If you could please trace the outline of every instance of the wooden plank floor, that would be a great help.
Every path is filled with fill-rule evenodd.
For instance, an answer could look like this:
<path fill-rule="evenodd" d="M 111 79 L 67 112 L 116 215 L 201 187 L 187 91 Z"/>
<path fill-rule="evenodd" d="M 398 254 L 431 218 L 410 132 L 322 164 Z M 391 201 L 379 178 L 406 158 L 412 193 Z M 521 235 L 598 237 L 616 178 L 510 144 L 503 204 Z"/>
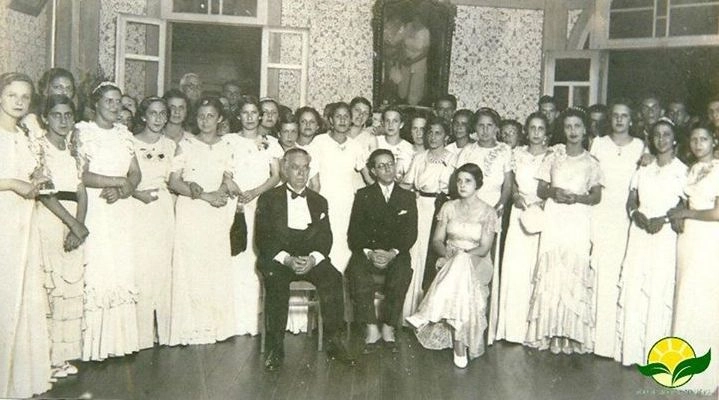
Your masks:
<path fill-rule="evenodd" d="M 326 359 L 325 353 L 316 352 L 316 339 L 303 335 L 288 335 L 285 340 L 286 358 L 281 371 L 267 373 L 263 368 L 263 358 L 259 351 L 259 337 L 240 336 L 214 345 L 180 347 L 157 347 L 130 356 L 98 362 L 77 363 L 80 370 L 79 376 L 66 378 L 55 384 L 52 390 L 39 397 L 48 399 L 83 398 L 101 399 L 204 400 L 227 399 L 290 399 L 294 400 L 345 399 L 481 399 L 485 400 L 562 399 L 602 400 L 611 399 L 691 399 L 700 398 L 660 387 L 651 380 L 640 375 L 635 368 L 623 367 L 618 363 L 591 355 L 556 355 L 502 342 L 490 347 L 482 357 L 473 361 L 467 370 L 458 370 L 451 364 L 452 354 L 450 350 L 432 351 L 421 348 L 410 331 L 400 332 L 400 352 L 396 354 L 381 350 L 374 354 L 361 356 L 358 366 L 350 367 Z M 358 352 L 362 346 L 360 338 L 354 338 L 352 345 Z"/>

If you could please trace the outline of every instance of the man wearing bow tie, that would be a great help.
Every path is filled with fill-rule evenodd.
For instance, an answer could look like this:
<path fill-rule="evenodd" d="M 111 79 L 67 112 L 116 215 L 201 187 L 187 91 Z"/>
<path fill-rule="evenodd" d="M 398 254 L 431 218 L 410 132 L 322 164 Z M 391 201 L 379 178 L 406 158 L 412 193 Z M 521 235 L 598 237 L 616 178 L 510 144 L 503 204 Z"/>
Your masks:
<path fill-rule="evenodd" d="M 344 310 L 342 276 L 332 265 L 328 257 L 332 242 L 327 203 L 324 197 L 306 187 L 308 181 L 310 157 L 305 150 L 294 148 L 287 151 L 282 160 L 282 172 L 287 183 L 263 193 L 258 200 L 256 223 L 256 244 L 259 252 L 258 268 L 263 277 L 265 286 L 266 340 L 267 345 L 265 367 L 269 370 L 275 370 L 280 367 L 284 357 L 283 340 L 288 316 L 289 286 L 292 281 L 303 280 L 313 283 L 317 288 L 324 320 L 324 328 L 329 340 L 327 353 L 331 357 L 352 365 L 354 361 L 342 341 L 343 314 Z"/>
<path fill-rule="evenodd" d="M 411 280 L 412 274 L 409 251 L 417 239 L 417 214 L 416 199 L 414 194 L 395 183 L 395 159 L 391 151 L 384 149 L 377 149 L 370 156 L 367 165 L 377 182 L 356 192 L 352 209 L 348 233 L 348 242 L 353 254 L 350 260 L 347 271 L 351 290 L 355 321 L 360 324 L 366 324 L 365 353 L 375 352 L 381 338 L 393 353 L 397 351 L 395 340 L 395 329 L 400 320 L 405 296 Z M 374 304 L 374 295 L 378 281 L 382 281 L 380 290 L 385 297 L 380 306 L 379 318 L 375 315 Z"/>

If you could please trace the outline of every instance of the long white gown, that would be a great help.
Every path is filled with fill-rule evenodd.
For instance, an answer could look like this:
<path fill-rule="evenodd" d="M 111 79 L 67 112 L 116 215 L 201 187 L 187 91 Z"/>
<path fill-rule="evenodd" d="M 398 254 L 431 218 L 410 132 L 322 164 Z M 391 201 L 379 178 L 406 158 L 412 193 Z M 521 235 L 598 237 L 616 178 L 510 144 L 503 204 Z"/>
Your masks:
<path fill-rule="evenodd" d="M 224 340 L 236 334 L 238 323 L 236 296 L 239 289 L 236 280 L 232 279 L 233 273 L 229 235 L 235 208 L 230 202 L 225 206 L 217 208 L 202 200 L 179 195 L 176 205 L 175 241 L 173 253 L 172 298 L 172 308 L 170 330 L 170 345 L 205 344 Z M 224 172 L 232 171 L 233 146 L 230 141 L 224 138 L 215 144 L 209 145 L 189 135 L 179 142 L 180 152 L 173 161 L 173 172 L 180 173 L 184 181 L 197 183 L 206 191 L 215 191 L 221 186 Z"/>
<path fill-rule="evenodd" d="M 553 352 L 584 353 L 592 351 L 594 346 L 594 271 L 590 265 L 590 236 L 591 206 L 579 203 L 561 204 L 548 199 L 544 207 L 546 223 L 540 238 L 539 256 L 533 279 L 533 289 L 529 307 L 527 335 L 524 344 L 542 350 L 549 349 Z M 554 187 L 562 188 L 576 194 L 586 194 L 593 187 L 602 184 L 603 178 L 599 163 L 586 151 L 576 156 L 567 156 L 563 146 L 554 147 L 554 152 L 544 159 L 536 178 L 549 183 Z"/>
<path fill-rule="evenodd" d="M 349 220 L 356 188 L 353 180 L 361 169 L 365 166 L 364 151 L 357 142 L 350 139 L 341 144 L 336 141 L 328 134 L 322 134 L 315 137 L 312 144 L 315 151 L 319 156 L 319 169 L 321 187 L 320 194 L 328 200 L 328 211 L 333 237 L 333 242 L 330 257 L 332 265 L 343 273 L 351 255 L 347 242 L 347 233 L 349 225 Z"/>
<path fill-rule="evenodd" d="M 90 233 L 85 244 L 85 319 L 83 335 L 83 360 L 102 360 L 108 357 L 125 355 L 138 350 L 138 336 L 136 306 L 138 295 L 135 277 L 136 270 L 133 241 L 134 213 L 133 198 L 121 199 L 111 204 L 100 198 L 101 188 L 87 188 L 88 202 L 86 225 Z M 131 134 L 124 125 L 116 124 L 110 129 L 103 129 L 93 122 L 81 122 L 76 125 L 78 137 L 78 153 L 84 163 L 89 163 L 89 172 L 107 176 L 126 176 L 132 159 L 135 155 Z"/>
<path fill-rule="evenodd" d="M 501 142 L 490 148 L 481 146 L 475 142 L 462 148 L 458 156 L 456 168 L 466 163 L 473 163 L 479 166 L 483 174 L 483 185 L 478 191 L 477 196 L 492 207 L 496 205 L 501 197 L 501 193 L 506 173 L 512 171 L 511 164 L 512 150 L 510 146 Z M 500 281 L 498 266 L 494 271 L 492 280 L 488 334 L 488 345 L 492 344 L 495 338 L 499 306 L 499 289 Z M 497 225 L 497 231 L 501 231 L 501 225 Z M 495 247 L 499 246 L 498 239 Z M 500 259 L 496 259 L 497 265 Z"/>
<path fill-rule="evenodd" d="M 408 322 L 416 328 L 416 335 L 419 341 L 425 348 L 438 350 L 453 347 L 453 339 L 468 347 L 469 358 L 476 358 L 483 354 L 485 348 L 484 333 L 487 328 L 486 310 L 489 293 L 489 285 L 493 272 L 493 265 L 489 254 L 483 257 L 472 256 L 462 250 L 470 249 L 478 246 L 482 237 L 494 234 L 499 220 L 492 206 L 482 203 L 479 209 L 464 212 L 459 208 L 460 200 L 451 200 L 443 205 L 436 219 L 447 222 L 447 243 L 461 249 L 442 266 L 429 288 L 426 295 L 415 314 L 407 318 Z"/>
<path fill-rule="evenodd" d="M 411 265 L 413 270 L 412 279 L 406 295 L 403 310 L 403 317 L 405 318 L 413 314 L 419 305 L 424 294 L 422 287 L 429 246 L 431 242 L 431 228 L 435 212 L 436 197 L 424 196 L 420 193 L 417 198 L 418 219 L 417 226 L 417 240 L 410 251 Z M 411 185 L 415 191 L 427 194 L 434 194 L 447 193 L 450 178 L 453 172 L 457 156 L 447 150 L 441 157 L 435 158 L 429 155 L 429 150 L 425 150 L 416 154 L 413 159 L 408 171 L 404 177 L 404 183 Z"/>
<path fill-rule="evenodd" d="M 43 286 L 43 272 L 41 268 L 34 201 L 25 199 L 11 191 L 0 191 L 0 265 L 3 279 L 0 285 L 0 398 L 24 398 L 50 390 L 51 363 L 50 358 L 50 341 L 47 332 L 47 295 Z M 11 132 L 0 129 L 0 152 L 3 158 L 0 164 L 0 179 L 18 179 L 28 182 L 36 164 L 34 154 L 30 151 L 28 138 L 20 131 Z"/>
<path fill-rule="evenodd" d="M 247 249 L 232 258 L 233 269 L 232 277 L 238 290 L 234 294 L 238 305 L 237 312 L 237 324 L 236 334 L 245 334 L 256 335 L 259 331 L 260 295 L 260 283 L 258 273 L 256 269 L 257 257 L 257 250 L 254 242 L 256 202 L 258 197 L 242 205 L 247 226 Z M 270 166 L 273 160 L 282 158 L 284 152 L 275 137 L 267 136 L 263 139 L 249 139 L 236 134 L 224 135 L 232 143 L 234 155 L 232 171 L 233 179 L 242 191 L 254 189 L 264 183 L 270 176 Z M 237 204 L 236 200 L 232 203 Z"/>
<path fill-rule="evenodd" d="M 619 275 L 627 244 L 629 221 L 626 210 L 626 203 L 631 179 L 637 168 L 637 164 L 644 150 L 644 142 L 634 137 L 631 142 L 622 146 L 617 146 L 609 135 L 594 139 L 590 153 L 599 161 L 605 180 L 601 202 L 592 209 L 592 248 L 591 261 L 597 279 L 595 295 L 596 309 L 595 354 L 606 357 L 613 357 L 616 333 L 618 289 Z"/>
<path fill-rule="evenodd" d="M 716 360 L 719 349 L 719 266 L 719 247 L 716 242 L 719 237 L 719 222 L 715 221 L 711 222 L 685 219 L 683 233 L 679 235 L 677 249 L 677 269 L 673 329 L 672 334 L 688 341 L 693 348 L 697 357 L 702 356 L 711 348 L 712 359 L 708 369 L 698 375 L 694 375 L 688 383 L 678 389 L 709 393 L 717 391 L 719 383 L 719 364 Z M 719 159 L 706 163 L 697 163 L 691 167 L 685 191 L 691 209 L 696 210 L 713 209 L 719 195 Z"/>
<path fill-rule="evenodd" d="M 617 332 L 614 359 L 625 365 L 646 364 L 646 357 L 654 343 L 663 338 L 670 335 L 671 331 L 676 263 L 677 235 L 667 223 L 655 234 L 651 234 L 631 223 L 626 256 L 623 263 L 619 284 L 620 290 L 617 317 Z M 687 175 L 687 167 L 675 157 L 669 164 L 660 167 L 655 161 L 648 165 L 639 169 L 632 179 L 631 188 L 638 191 L 639 206 L 637 210 L 649 218 L 665 216 L 667 211 L 677 205 L 682 197 Z"/>
<path fill-rule="evenodd" d="M 173 199 L 168 189 L 167 183 L 177 145 L 174 141 L 162 135 L 157 142 L 149 144 L 133 137 L 135 151 L 142 174 L 142 178 L 136 190 L 157 190 L 157 200 L 146 204 L 135 198 L 133 204 L 136 214 L 133 241 L 136 250 L 137 282 L 139 292 L 137 308 L 139 343 L 140 349 L 150 348 L 154 345 L 156 321 L 158 344 L 163 345 L 169 344 L 171 300 L 172 262 L 175 220 Z"/>
<path fill-rule="evenodd" d="M 37 216 L 40 238 L 42 262 L 46 277 L 45 282 L 50 308 L 48 319 L 51 342 L 51 360 L 53 365 L 61 365 L 65 361 L 79 359 L 81 355 L 84 293 L 84 246 L 69 252 L 64 251 L 64 241 L 69 231 L 65 224 L 42 204 L 37 202 Z M 37 143 L 43 147 L 45 164 L 55 189 L 59 191 L 76 192 L 80 183 L 77 161 L 71 153 L 71 142 L 67 141 L 65 150 L 58 149 L 43 136 Z M 59 201 L 72 216 L 76 215 L 77 203 L 68 199 Z"/>
<path fill-rule="evenodd" d="M 527 333 L 527 319 L 532 289 L 532 279 L 537 261 L 540 233 L 529 234 L 521 227 L 520 218 L 524 210 L 512 206 L 502 265 L 500 285 L 498 318 L 496 339 L 503 339 L 516 343 L 523 343 Z M 549 151 L 533 156 L 526 145 L 513 149 L 512 166 L 519 194 L 524 198 L 526 204 L 538 206 L 541 200 L 537 195 L 538 181 L 536 177 L 542 161 Z"/>

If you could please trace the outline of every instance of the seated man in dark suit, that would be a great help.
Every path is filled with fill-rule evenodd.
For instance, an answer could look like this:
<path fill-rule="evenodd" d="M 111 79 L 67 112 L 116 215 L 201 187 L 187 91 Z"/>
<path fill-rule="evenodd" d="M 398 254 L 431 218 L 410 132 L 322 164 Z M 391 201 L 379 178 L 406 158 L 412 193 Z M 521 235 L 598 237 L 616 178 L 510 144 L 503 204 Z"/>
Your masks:
<path fill-rule="evenodd" d="M 269 370 L 279 369 L 284 357 L 283 342 L 288 316 L 289 286 L 292 281 L 303 280 L 313 283 L 317 288 L 324 320 L 324 328 L 329 338 L 327 354 L 331 357 L 352 365 L 354 360 L 341 340 L 344 314 L 342 277 L 339 271 L 332 266 L 328 257 L 332 242 L 327 201 L 322 196 L 306 187 L 308 181 L 310 157 L 305 150 L 295 148 L 287 151 L 282 160 L 282 173 L 286 180 L 285 184 L 270 190 L 261 195 L 258 200 L 256 223 L 256 243 L 258 250 L 258 268 L 263 277 L 265 289 L 266 337 L 267 349 L 265 367 Z"/>
<path fill-rule="evenodd" d="M 374 351 L 381 338 L 395 353 L 397 349 L 395 342 L 395 328 L 400 321 L 405 296 L 411 280 L 412 274 L 409 251 L 417 239 L 417 215 L 416 198 L 414 194 L 395 183 L 395 160 L 391 151 L 379 148 L 370 155 L 367 166 L 376 179 L 375 183 L 357 191 L 353 205 L 348 232 L 348 242 L 353 254 L 348 265 L 347 274 L 351 290 L 355 321 L 368 327 L 365 339 L 365 354 Z M 385 296 L 379 310 L 379 319 L 374 313 L 375 275 L 384 275 L 384 282 L 381 291 Z M 378 324 L 382 322 L 381 333 Z"/>

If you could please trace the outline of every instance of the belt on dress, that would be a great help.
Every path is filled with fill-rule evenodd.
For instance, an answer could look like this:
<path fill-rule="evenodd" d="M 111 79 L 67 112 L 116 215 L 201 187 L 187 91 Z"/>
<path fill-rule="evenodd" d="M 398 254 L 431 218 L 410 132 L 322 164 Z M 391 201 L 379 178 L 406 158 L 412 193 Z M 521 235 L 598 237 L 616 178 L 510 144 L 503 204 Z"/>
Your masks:
<path fill-rule="evenodd" d="M 435 198 L 439 196 L 439 193 L 426 192 L 422 191 L 418 191 L 418 194 L 422 197 L 430 197 Z"/>
<path fill-rule="evenodd" d="M 57 191 L 59 192 L 55 193 L 55 197 L 59 200 L 61 200 L 77 202 L 77 194 L 76 192 L 66 191 Z"/>

